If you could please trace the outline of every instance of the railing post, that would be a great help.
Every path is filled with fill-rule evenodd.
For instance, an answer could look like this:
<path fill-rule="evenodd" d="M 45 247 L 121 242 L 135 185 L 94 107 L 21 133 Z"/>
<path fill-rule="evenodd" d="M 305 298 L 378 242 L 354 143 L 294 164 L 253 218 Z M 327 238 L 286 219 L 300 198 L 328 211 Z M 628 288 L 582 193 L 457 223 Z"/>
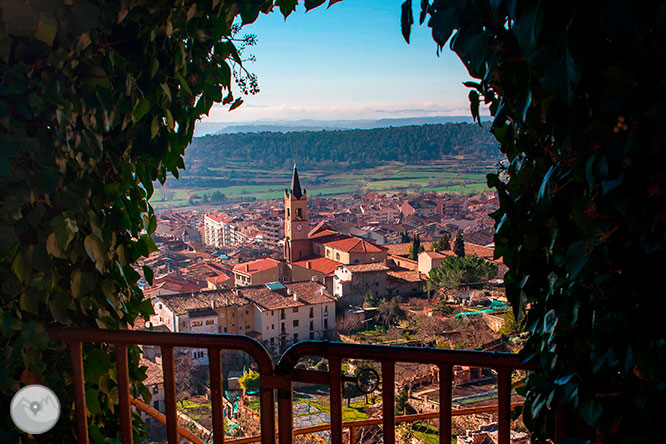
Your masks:
<path fill-rule="evenodd" d="M 356 442 L 356 429 L 353 425 L 349 427 L 349 430 L 350 444 L 355 444 Z"/>
<path fill-rule="evenodd" d="M 384 444 L 395 444 L 395 363 L 390 361 L 381 361 L 382 379 L 382 385 L 383 411 L 382 415 L 383 419 L 383 428 Z"/>
<path fill-rule="evenodd" d="M 440 402 L 439 422 L 440 444 L 451 444 L 452 422 L 451 414 L 452 404 L 452 365 L 439 365 Z"/>
<path fill-rule="evenodd" d="M 511 369 L 502 368 L 497 370 L 498 388 L 498 444 L 510 444 L 510 423 L 511 401 Z"/>
<path fill-rule="evenodd" d="M 278 410 L 279 444 L 291 444 L 293 441 L 293 390 L 292 392 L 293 384 L 289 379 L 288 383 L 288 387 L 280 388 L 277 390 L 278 396 Z M 264 413 L 262 409 L 262 415 Z"/>
<path fill-rule="evenodd" d="M 119 411 L 120 415 L 121 435 L 121 440 L 123 444 L 132 444 L 132 431 L 131 414 L 129 396 L 129 378 L 128 369 L 127 344 L 115 344 L 116 365 L 118 378 Z"/>
<path fill-rule="evenodd" d="M 171 346 L 162 346 L 163 368 L 165 395 L 166 413 L 167 425 L 166 423 L 167 433 L 167 442 L 170 444 L 178 444 L 178 428 L 176 404 L 176 395 L 174 365 L 174 348 Z"/>
<path fill-rule="evenodd" d="M 342 385 L 341 364 L 341 358 L 334 356 L 328 357 L 330 378 L 330 406 L 331 428 L 331 444 L 342 444 L 342 398 L 341 389 Z"/>
<path fill-rule="evenodd" d="M 208 349 L 209 359 L 210 383 L 212 411 L 213 432 L 214 442 L 218 444 L 224 443 L 224 436 L 225 432 L 224 427 L 223 390 L 221 364 L 221 349 L 216 347 Z"/>
<path fill-rule="evenodd" d="M 260 423 L 261 435 L 264 439 L 264 443 L 275 443 L 275 415 L 274 411 L 275 407 L 275 396 L 273 388 L 263 387 L 261 383 L 261 378 L 272 374 L 262 373 L 262 371 L 271 370 L 273 369 L 268 369 L 262 370 L 260 367 L 260 388 L 259 392 L 260 396 Z"/>
<path fill-rule="evenodd" d="M 85 385 L 82 354 L 82 346 L 81 342 L 70 342 L 69 346 L 72 362 L 73 377 L 75 397 L 77 432 L 77 436 L 78 444 L 88 444 L 87 411 L 85 396 Z"/>

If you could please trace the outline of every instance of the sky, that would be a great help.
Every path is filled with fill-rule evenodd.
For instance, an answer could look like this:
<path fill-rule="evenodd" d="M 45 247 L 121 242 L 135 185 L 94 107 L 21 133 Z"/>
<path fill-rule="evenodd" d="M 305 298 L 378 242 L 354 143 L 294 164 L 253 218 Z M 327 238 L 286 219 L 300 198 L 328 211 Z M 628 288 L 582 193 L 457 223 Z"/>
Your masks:
<path fill-rule="evenodd" d="M 461 83 L 470 79 L 461 61 L 447 48 L 437 57 L 436 46 L 426 25 L 414 25 L 409 46 L 403 39 L 400 29 L 400 7 L 403 0 L 343 0 L 328 9 L 323 5 L 306 13 L 302 5 L 285 20 L 278 11 L 260 16 L 255 23 L 243 27 L 241 34 L 256 33 L 258 44 L 247 51 L 256 57 L 256 62 L 245 64 L 246 68 L 258 75 L 260 91 L 257 95 L 246 96 L 244 105 L 231 112 L 221 105 L 215 105 L 204 122 L 235 122 L 308 119 L 337 120 L 469 115 L 468 90 Z"/>

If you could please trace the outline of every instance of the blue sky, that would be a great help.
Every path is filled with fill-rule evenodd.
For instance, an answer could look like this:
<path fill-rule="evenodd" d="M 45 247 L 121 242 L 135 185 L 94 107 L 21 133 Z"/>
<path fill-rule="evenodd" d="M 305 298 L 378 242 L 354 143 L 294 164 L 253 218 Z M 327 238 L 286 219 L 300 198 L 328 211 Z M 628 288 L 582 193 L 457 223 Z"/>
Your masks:
<path fill-rule="evenodd" d="M 248 70 L 258 75 L 261 93 L 247 97 L 241 107 L 231 112 L 219 105 L 215 106 L 206 122 L 233 122 L 258 120 L 335 119 L 381 118 L 447 115 L 468 115 L 467 89 L 461 83 L 469 78 L 464 67 L 455 54 L 446 48 L 438 58 L 428 26 L 413 26 L 411 44 L 407 45 L 400 32 L 400 6 L 403 0 L 345 0 L 327 9 L 323 6 L 306 13 L 302 6 L 285 20 L 279 12 L 260 16 L 256 22 L 243 28 L 242 33 L 255 33 L 259 43 L 248 51 L 256 56 L 256 62 L 247 65 Z"/>

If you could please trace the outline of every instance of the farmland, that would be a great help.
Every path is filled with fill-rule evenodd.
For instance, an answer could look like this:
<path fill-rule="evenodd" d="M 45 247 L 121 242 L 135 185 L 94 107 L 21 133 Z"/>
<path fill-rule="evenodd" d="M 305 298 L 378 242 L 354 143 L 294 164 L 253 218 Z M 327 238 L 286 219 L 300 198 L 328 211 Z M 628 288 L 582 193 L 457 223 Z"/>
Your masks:
<path fill-rule="evenodd" d="M 301 179 L 310 196 L 325 196 L 340 197 L 372 191 L 417 193 L 428 192 L 459 194 L 464 195 L 478 193 L 486 190 L 486 174 L 497 170 L 496 162 L 488 160 L 473 160 L 460 156 L 452 156 L 444 159 L 423 164 L 408 164 L 401 162 L 387 162 L 371 168 L 348 170 L 344 165 L 315 168 L 298 168 Z M 170 177 L 164 187 L 157 186 L 150 203 L 156 208 L 182 207 L 190 205 L 205 195 L 220 193 L 228 200 L 276 199 L 283 196 L 284 189 L 288 187 L 291 175 L 290 165 L 277 169 L 263 169 L 249 165 L 244 161 L 229 159 L 222 167 L 204 168 L 196 163 L 186 172 L 182 182 Z M 222 182 L 227 186 L 216 186 Z"/>

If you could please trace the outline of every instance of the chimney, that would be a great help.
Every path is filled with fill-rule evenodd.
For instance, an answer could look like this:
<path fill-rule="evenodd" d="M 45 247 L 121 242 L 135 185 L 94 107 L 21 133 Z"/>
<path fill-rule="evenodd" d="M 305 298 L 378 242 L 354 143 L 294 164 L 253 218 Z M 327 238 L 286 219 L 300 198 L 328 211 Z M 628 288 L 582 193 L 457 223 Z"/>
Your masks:
<path fill-rule="evenodd" d="M 299 301 L 298 297 L 296 293 L 295 294 L 294 292 L 293 297 L 294 302 L 298 302 Z"/>
<path fill-rule="evenodd" d="M 214 311 L 215 309 L 215 302 L 214 297 L 211 293 L 211 307 Z"/>
<path fill-rule="evenodd" d="M 306 264 L 306 268 L 310 269 L 311 267 L 311 261 L 307 261 Z"/>
<path fill-rule="evenodd" d="M 320 290 L 320 295 L 322 295 L 323 297 L 324 293 L 324 287 L 321 287 Z"/>
<path fill-rule="evenodd" d="M 287 295 L 291 295 L 291 289 L 289 288 L 287 288 Z"/>

